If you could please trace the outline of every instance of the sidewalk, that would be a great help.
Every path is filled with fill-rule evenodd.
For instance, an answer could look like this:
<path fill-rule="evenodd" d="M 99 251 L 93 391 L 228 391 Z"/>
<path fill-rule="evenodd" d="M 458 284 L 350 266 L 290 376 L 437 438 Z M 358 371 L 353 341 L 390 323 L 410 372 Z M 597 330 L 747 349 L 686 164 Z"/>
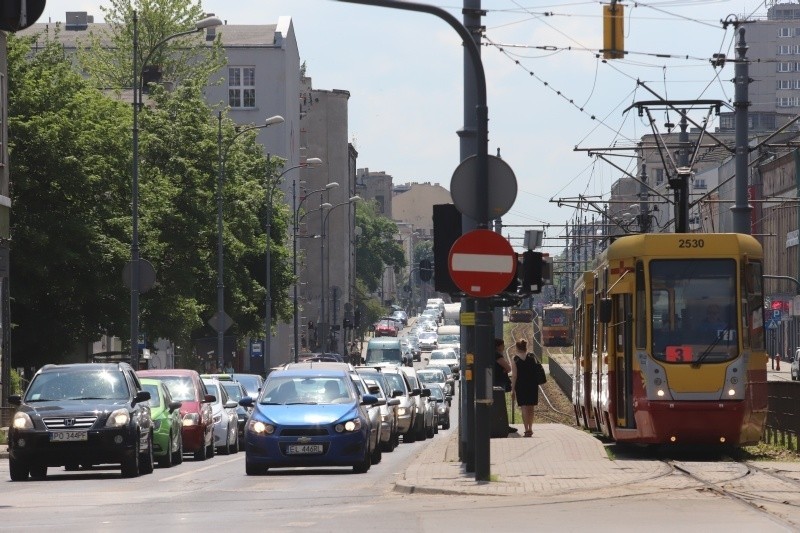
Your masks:
<path fill-rule="evenodd" d="M 492 482 L 476 482 L 474 472 L 468 473 L 458 459 L 458 434 L 454 431 L 448 436 L 441 435 L 425 443 L 426 447 L 395 485 L 395 491 L 408 493 L 464 494 L 471 495 L 506 496 L 529 494 L 537 496 L 563 494 L 578 490 L 602 489 L 649 479 L 669 474 L 669 466 L 655 461 L 612 460 L 608 457 L 601 442 L 586 432 L 558 424 L 535 424 L 533 438 L 521 438 L 522 426 L 516 424 L 520 431 L 507 437 L 490 440 L 490 473 Z"/>

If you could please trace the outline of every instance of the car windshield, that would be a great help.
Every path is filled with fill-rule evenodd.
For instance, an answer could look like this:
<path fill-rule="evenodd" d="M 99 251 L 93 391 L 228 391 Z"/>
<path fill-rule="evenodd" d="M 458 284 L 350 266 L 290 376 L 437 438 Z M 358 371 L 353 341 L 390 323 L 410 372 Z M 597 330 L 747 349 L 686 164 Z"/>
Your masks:
<path fill-rule="evenodd" d="M 237 401 L 241 400 L 244 396 L 241 389 L 238 384 L 232 383 L 223 383 L 223 386 L 231 399 Z"/>
<path fill-rule="evenodd" d="M 456 344 L 460 343 L 460 335 L 447 334 L 438 335 L 438 342 L 440 345 L 445 344 Z"/>
<path fill-rule="evenodd" d="M 150 397 L 149 404 L 152 408 L 157 408 L 161 406 L 161 402 L 159 392 L 159 385 L 155 384 L 146 384 L 142 383 L 142 389 L 150 393 Z"/>
<path fill-rule="evenodd" d="M 437 372 L 433 371 L 427 371 L 423 372 L 418 372 L 419 380 L 423 383 L 441 383 L 445 381 L 445 375 L 440 371 Z"/>
<path fill-rule="evenodd" d="M 366 359 L 367 363 L 393 362 L 398 363 L 402 363 L 402 355 L 401 350 L 396 348 L 390 349 L 368 348 L 368 351 Z"/>
<path fill-rule="evenodd" d="M 174 400 L 179 401 L 198 401 L 193 382 L 190 376 L 171 376 L 167 377 L 156 377 L 155 379 L 161 380 L 166 386 Z"/>
<path fill-rule="evenodd" d="M 58 371 L 46 372 L 37 375 L 31 384 L 25 396 L 25 402 L 64 400 L 109 399 L 125 399 L 129 398 L 128 388 L 122 372 L 92 369 L 88 370 L 63 372 Z"/>
<path fill-rule="evenodd" d="M 444 394 L 440 386 L 433 386 L 435 387 L 430 387 L 431 395 L 433 397 L 437 399 L 438 400 L 444 400 Z"/>
<path fill-rule="evenodd" d="M 259 403 L 266 404 L 331 404 L 348 403 L 355 400 L 353 391 L 340 376 L 317 376 L 313 377 L 297 376 L 270 376 L 264 386 L 264 392 Z"/>
<path fill-rule="evenodd" d="M 232 377 L 237 381 L 242 384 L 246 391 L 248 395 L 253 397 L 257 396 L 261 383 L 260 377 L 256 375 L 238 374 L 233 374 Z"/>
<path fill-rule="evenodd" d="M 384 377 L 392 391 L 397 390 L 401 391 L 404 395 L 406 393 L 406 389 L 404 380 L 400 375 L 391 373 L 385 373 Z"/>
<path fill-rule="evenodd" d="M 453 352 L 443 351 L 432 351 L 430 357 L 431 360 L 435 360 L 454 359 Z"/>

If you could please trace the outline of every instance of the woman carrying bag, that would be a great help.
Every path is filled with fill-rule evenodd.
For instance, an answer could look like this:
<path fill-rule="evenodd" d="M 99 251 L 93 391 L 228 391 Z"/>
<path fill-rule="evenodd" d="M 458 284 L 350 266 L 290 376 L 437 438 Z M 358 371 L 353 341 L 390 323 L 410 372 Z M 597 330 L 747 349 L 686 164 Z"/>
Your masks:
<path fill-rule="evenodd" d="M 532 426 L 534 419 L 534 406 L 538 404 L 538 386 L 546 380 L 543 367 L 532 354 L 527 352 L 527 340 L 521 339 L 515 343 L 516 352 L 513 359 L 514 365 L 514 371 L 512 375 L 512 393 L 521 409 L 524 428 L 524 437 L 532 437 Z"/>

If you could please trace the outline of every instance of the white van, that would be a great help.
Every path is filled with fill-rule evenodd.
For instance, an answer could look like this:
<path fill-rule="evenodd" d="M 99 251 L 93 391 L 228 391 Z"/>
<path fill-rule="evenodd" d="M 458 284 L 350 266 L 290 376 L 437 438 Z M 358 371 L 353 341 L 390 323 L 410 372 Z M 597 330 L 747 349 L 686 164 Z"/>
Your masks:
<path fill-rule="evenodd" d="M 456 354 L 460 354 L 460 326 L 456 325 L 444 325 L 437 328 L 437 349 L 450 348 L 455 349 Z"/>

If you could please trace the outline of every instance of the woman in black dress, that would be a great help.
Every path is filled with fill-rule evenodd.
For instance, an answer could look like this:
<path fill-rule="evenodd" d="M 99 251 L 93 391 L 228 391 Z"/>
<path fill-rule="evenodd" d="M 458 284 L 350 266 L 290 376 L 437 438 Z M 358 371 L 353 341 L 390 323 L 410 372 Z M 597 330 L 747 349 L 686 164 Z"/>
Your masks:
<path fill-rule="evenodd" d="M 512 390 L 517 402 L 521 409 L 524 428 L 524 437 L 532 437 L 532 426 L 534 419 L 534 406 L 538 404 L 538 385 L 535 372 L 535 360 L 533 355 L 527 352 L 527 341 L 523 339 L 516 342 L 515 348 L 516 352 L 513 359 L 514 365 L 514 371 L 512 375 Z"/>

